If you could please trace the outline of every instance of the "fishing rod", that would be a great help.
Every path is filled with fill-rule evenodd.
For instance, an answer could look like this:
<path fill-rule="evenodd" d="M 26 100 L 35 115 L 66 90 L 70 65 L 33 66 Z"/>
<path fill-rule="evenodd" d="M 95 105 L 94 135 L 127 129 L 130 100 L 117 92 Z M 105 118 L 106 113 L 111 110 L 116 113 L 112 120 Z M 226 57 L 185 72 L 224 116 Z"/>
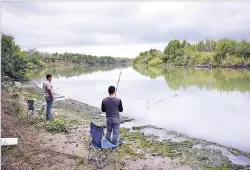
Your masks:
<path fill-rule="evenodd" d="M 120 80 L 120 79 L 122 72 L 122 67 L 121 69 L 118 80 L 116 89 L 116 93 L 117 93 Z M 116 94 L 115 95 L 116 97 Z"/>
<path fill-rule="evenodd" d="M 66 96 L 58 96 L 59 94 L 55 93 L 58 89 L 59 91 L 59 88 L 55 88 L 57 89 L 54 91 L 55 98 L 64 98 Z M 56 95 L 57 95 L 57 96 L 56 96 Z"/>
<path fill-rule="evenodd" d="M 118 80 L 116 88 L 115 98 L 116 96 L 116 95 L 118 88 L 119 84 L 122 71 L 122 69 L 121 69 Z M 105 114 L 101 114 L 101 116 L 105 116 Z"/>

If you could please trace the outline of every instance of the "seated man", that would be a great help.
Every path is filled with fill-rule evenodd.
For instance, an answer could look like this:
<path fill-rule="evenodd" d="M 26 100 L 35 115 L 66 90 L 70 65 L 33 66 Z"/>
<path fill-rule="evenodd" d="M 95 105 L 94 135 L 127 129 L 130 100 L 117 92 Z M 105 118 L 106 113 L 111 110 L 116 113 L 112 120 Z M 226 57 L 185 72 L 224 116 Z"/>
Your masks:
<path fill-rule="evenodd" d="M 106 117 L 107 129 L 106 138 L 111 142 L 114 144 L 117 144 L 118 140 L 120 123 L 120 117 L 119 112 L 122 112 L 123 110 L 122 102 L 121 99 L 116 98 L 115 88 L 114 86 L 110 86 L 108 89 L 109 97 L 107 97 L 104 99 L 103 99 L 101 108 L 102 112 L 106 112 Z M 112 137 L 112 141 L 110 140 L 111 138 L 111 134 L 113 131 Z"/>

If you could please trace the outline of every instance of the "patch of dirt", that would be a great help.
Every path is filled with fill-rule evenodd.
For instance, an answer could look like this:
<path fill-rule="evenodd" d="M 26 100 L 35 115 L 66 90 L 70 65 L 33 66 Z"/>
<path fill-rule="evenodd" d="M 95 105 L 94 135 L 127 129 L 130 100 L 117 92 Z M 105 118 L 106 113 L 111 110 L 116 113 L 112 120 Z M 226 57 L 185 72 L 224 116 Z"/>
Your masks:
<path fill-rule="evenodd" d="M 169 158 L 157 157 L 151 157 L 147 159 L 141 159 L 133 160 L 129 159 L 124 161 L 125 165 L 122 169 L 127 170 L 133 170 L 137 169 L 144 170 L 192 170 L 192 168 L 191 168 L 186 165 L 181 163 L 179 160 L 175 159 L 173 160 Z"/>

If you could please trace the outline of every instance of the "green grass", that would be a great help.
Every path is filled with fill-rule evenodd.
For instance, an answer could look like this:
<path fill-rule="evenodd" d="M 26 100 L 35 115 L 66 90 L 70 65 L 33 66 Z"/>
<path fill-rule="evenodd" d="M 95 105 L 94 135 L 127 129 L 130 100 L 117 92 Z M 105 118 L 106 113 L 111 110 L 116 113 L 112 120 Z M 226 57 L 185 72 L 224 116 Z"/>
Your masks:
<path fill-rule="evenodd" d="M 29 122 L 29 124 L 33 125 L 38 129 L 44 128 L 46 131 L 51 132 L 68 132 L 67 127 L 71 126 L 72 125 L 76 125 L 80 123 L 78 120 L 67 120 L 60 117 L 53 120 L 48 121 L 43 118 L 39 117 L 37 118 L 31 119 Z"/>
<path fill-rule="evenodd" d="M 46 121 L 45 128 L 48 132 L 68 132 L 67 127 L 68 124 L 69 126 L 69 121 L 60 119 L 57 119 L 53 120 L 47 122 Z"/>
<path fill-rule="evenodd" d="M 170 142 L 153 142 L 149 140 L 147 136 L 144 135 L 140 132 L 135 132 L 133 133 L 129 132 L 129 130 L 121 127 L 120 132 L 121 137 L 126 139 L 126 145 L 128 145 L 137 150 L 141 150 L 143 154 L 144 153 L 159 154 L 164 156 L 167 157 L 176 157 L 180 155 L 179 148 L 181 148 L 185 146 L 188 146 L 193 145 L 189 142 L 172 143 Z M 127 147 L 126 153 L 130 153 L 131 151 L 127 150 L 129 149 Z"/>

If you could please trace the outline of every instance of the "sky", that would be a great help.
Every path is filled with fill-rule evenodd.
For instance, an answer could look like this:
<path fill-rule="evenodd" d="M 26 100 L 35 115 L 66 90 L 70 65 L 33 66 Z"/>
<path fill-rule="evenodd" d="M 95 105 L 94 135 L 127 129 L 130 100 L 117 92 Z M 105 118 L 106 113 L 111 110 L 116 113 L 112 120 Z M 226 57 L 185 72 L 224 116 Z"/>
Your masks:
<path fill-rule="evenodd" d="M 163 50 L 169 41 L 174 39 L 187 40 L 193 43 L 207 38 L 214 39 L 228 38 L 237 40 L 246 39 L 250 40 L 250 2 L 90 2 L 2 2 L 2 32 L 13 36 L 18 44 L 24 49 L 35 49 L 45 52 L 68 52 L 88 54 L 101 56 L 106 55 L 118 57 L 136 57 L 141 51 L 145 51 L 153 48 Z"/>

